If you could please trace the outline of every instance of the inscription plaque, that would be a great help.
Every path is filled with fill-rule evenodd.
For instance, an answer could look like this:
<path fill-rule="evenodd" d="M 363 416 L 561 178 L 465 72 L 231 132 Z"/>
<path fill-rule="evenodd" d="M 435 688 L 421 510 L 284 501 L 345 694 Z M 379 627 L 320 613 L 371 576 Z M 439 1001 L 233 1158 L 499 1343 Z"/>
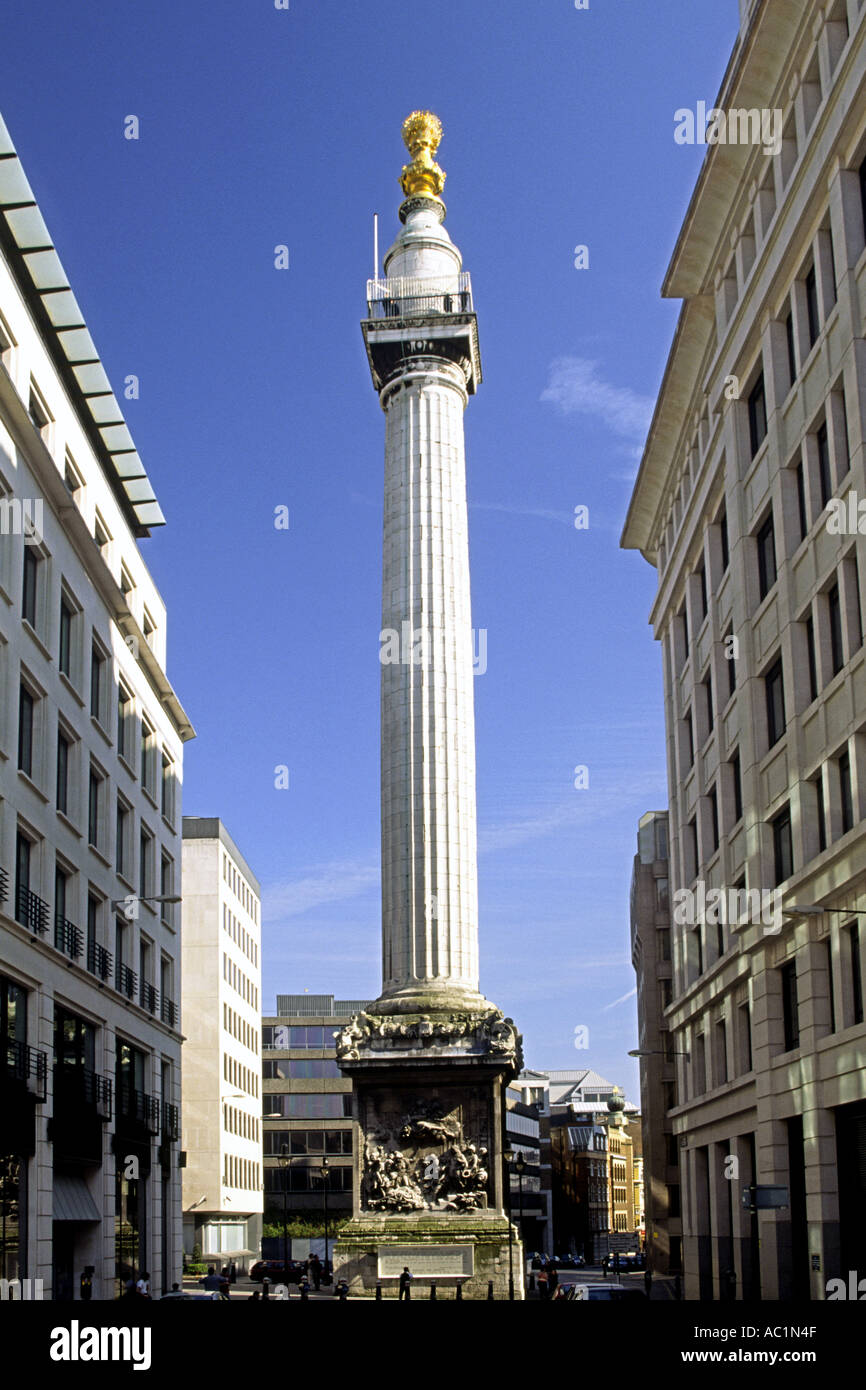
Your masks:
<path fill-rule="evenodd" d="M 470 1245 L 449 1245 L 421 1246 L 415 1245 L 381 1247 L 378 1254 L 378 1275 L 384 1279 L 398 1279 L 406 1265 L 416 1280 L 427 1280 L 438 1278 L 471 1278 L 474 1270 L 474 1247 Z"/>

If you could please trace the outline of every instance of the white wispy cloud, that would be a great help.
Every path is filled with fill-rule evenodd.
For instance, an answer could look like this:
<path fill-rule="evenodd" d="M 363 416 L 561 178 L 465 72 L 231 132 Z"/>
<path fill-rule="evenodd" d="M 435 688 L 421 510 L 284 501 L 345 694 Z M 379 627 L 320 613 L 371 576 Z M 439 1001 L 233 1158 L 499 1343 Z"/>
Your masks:
<path fill-rule="evenodd" d="M 513 504 L 485 502 L 470 502 L 469 506 L 471 510 L 490 511 L 503 513 L 517 516 L 534 517 L 557 522 L 571 527 L 574 523 L 574 513 L 572 512 Z"/>
<path fill-rule="evenodd" d="M 548 383 L 541 396 L 541 401 L 552 403 L 565 415 L 581 414 L 597 417 L 614 433 L 633 440 L 643 441 L 648 430 L 654 406 L 653 398 L 640 394 L 631 388 L 612 385 L 599 374 L 597 361 L 576 356 L 565 356 L 555 359 L 550 366 Z"/>
<path fill-rule="evenodd" d="M 605 1012 L 618 1006 L 636 996 L 637 992 L 637 987 L 630 990 L 619 998 L 604 1006 L 601 1011 Z"/>
<path fill-rule="evenodd" d="M 263 917 L 266 922 L 283 921 L 327 904 L 344 901 L 361 895 L 378 886 L 379 880 L 379 859 L 372 856 L 368 859 L 337 860 L 306 868 L 297 876 L 263 889 Z"/>

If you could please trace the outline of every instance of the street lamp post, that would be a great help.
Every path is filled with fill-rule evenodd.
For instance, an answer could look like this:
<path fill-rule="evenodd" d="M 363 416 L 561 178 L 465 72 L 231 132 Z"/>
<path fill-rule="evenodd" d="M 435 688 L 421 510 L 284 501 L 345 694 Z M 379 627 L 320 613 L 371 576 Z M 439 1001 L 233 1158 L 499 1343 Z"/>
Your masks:
<path fill-rule="evenodd" d="M 523 1175 L 526 1166 L 526 1162 L 522 1153 L 518 1153 L 514 1166 L 518 1176 L 519 1198 L 519 1218 L 518 1227 L 521 1244 L 522 1258 L 524 1253 L 522 1224 L 523 1210 L 522 1185 Z"/>
<path fill-rule="evenodd" d="M 508 1227 L 509 1247 L 509 1301 L 514 1301 L 513 1254 L 513 1236 L 512 1207 L 510 1177 L 510 1166 L 514 1158 L 513 1151 L 509 1148 L 504 1151 L 503 1156 L 505 1168 L 505 1178 L 507 1190 Z"/>
<path fill-rule="evenodd" d="M 325 1242 L 324 1257 L 324 1268 L 323 1272 L 324 1282 L 329 1283 L 329 1244 L 328 1221 L 328 1191 L 329 1165 L 326 1155 L 319 1170 L 323 1186 L 324 1238 Z"/>
<path fill-rule="evenodd" d="M 288 1287 L 288 1231 L 287 1208 L 288 1180 L 291 1157 L 287 1143 L 283 1143 L 280 1149 L 279 1162 L 283 1172 L 283 1242 L 284 1264 L 284 1280 Z"/>

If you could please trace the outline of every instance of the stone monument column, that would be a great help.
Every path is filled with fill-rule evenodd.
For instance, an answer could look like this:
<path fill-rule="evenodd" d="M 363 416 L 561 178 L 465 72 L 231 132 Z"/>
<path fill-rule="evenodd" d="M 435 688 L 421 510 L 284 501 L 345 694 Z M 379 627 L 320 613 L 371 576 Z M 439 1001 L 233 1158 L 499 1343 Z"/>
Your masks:
<path fill-rule="evenodd" d="M 404 1265 L 440 1284 L 444 1296 L 487 1297 L 488 1279 L 501 1289 L 507 1284 L 509 1234 L 516 1289 L 522 1290 L 520 1243 L 510 1226 L 502 1164 L 505 1083 L 521 1067 L 520 1038 L 512 1022 L 479 993 L 473 668 L 463 414 L 482 377 L 470 278 L 444 226 L 443 173 L 433 158 L 442 136 L 440 121 L 429 112 L 414 112 L 403 124 L 403 138 L 413 159 L 402 170 L 401 230 L 384 259 L 385 276 L 368 282 L 368 317 L 361 323 L 372 377 L 386 420 L 381 669 L 382 992 L 336 1039 L 339 1064 L 353 1078 L 356 1151 L 354 1216 L 334 1251 L 353 1292 L 373 1293 L 379 1281 L 387 1295 Z"/>

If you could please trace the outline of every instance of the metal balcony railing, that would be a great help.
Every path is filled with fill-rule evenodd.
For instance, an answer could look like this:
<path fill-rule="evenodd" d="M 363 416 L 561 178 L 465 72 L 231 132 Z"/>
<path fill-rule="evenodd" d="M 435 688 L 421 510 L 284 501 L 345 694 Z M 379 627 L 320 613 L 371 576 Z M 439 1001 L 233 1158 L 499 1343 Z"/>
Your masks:
<path fill-rule="evenodd" d="M 158 1100 L 148 1094 L 122 1084 L 118 1089 L 117 1098 L 118 1117 L 133 1121 L 146 1127 L 149 1133 L 157 1135 L 160 1131 L 160 1105 Z"/>
<path fill-rule="evenodd" d="M 163 1138 L 169 1141 L 177 1141 L 179 1137 L 179 1111 L 176 1105 L 164 1102 L 161 1107 L 162 1123 L 161 1127 Z"/>
<path fill-rule="evenodd" d="M 175 1027 L 177 1023 L 178 1012 L 175 1003 L 163 995 L 161 1003 L 161 1018 L 164 1023 L 171 1027 Z"/>
<path fill-rule="evenodd" d="M 83 1104 L 94 1107 L 102 1120 L 110 1120 L 112 1115 L 112 1099 L 113 1093 L 112 1082 L 110 1078 L 83 1067 L 61 1064 L 55 1067 L 54 1075 L 55 1095 L 56 1101 Z"/>
<path fill-rule="evenodd" d="M 373 318 L 403 318 L 436 314 L 451 314 L 471 312 L 473 308 L 471 281 L 469 272 L 461 272 L 445 277 L 392 277 L 367 281 L 368 317 Z"/>
<path fill-rule="evenodd" d="M 79 928 L 60 914 L 55 913 L 55 947 L 64 954 L 75 960 L 83 954 L 83 936 Z"/>
<path fill-rule="evenodd" d="M 38 1102 L 44 1102 L 47 1094 L 47 1061 L 46 1054 L 22 1042 L 8 1041 L 5 1048 L 5 1077 L 25 1084 L 28 1090 Z"/>
<path fill-rule="evenodd" d="M 87 945 L 87 969 L 104 981 L 110 977 L 112 968 L 112 957 L 110 952 L 96 942 L 91 940 Z"/>
<path fill-rule="evenodd" d="M 140 1005 L 151 1014 L 157 1014 L 159 998 L 158 992 L 153 985 L 145 981 L 141 981 Z"/>
<path fill-rule="evenodd" d="M 8 897 L 8 873 L 0 866 L 0 903 L 7 901 Z"/>
<path fill-rule="evenodd" d="M 118 963 L 116 969 L 115 985 L 117 990 L 131 1000 L 135 998 L 137 983 L 136 973 L 129 967 L 122 963 Z"/>
<path fill-rule="evenodd" d="M 22 884 L 18 884 L 16 890 L 16 920 L 37 935 L 44 935 L 48 932 L 49 916 L 49 910 L 47 904 L 39 897 Z"/>

